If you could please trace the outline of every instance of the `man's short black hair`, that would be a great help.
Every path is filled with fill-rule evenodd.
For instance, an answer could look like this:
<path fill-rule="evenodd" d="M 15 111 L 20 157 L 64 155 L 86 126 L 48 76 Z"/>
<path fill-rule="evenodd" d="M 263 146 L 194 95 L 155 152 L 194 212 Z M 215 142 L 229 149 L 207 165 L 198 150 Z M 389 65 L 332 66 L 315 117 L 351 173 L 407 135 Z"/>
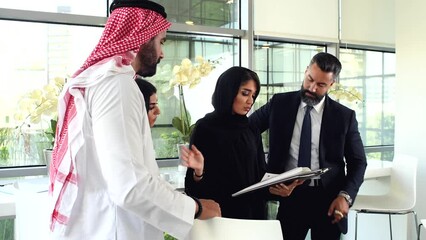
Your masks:
<path fill-rule="evenodd" d="M 165 18 L 167 18 L 167 13 L 165 12 L 165 8 L 161 5 L 157 3 L 147 0 L 114 0 L 111 5 L 110 8 L 110 13 L 114 10 L 121 7 L 137 7 L 151 10 L 156 12 L 163 16 Z"/>
<path fill-rule="evenodd" d="M 310 65 L 316 63 L 317 65 L 322 71 L 327 72 L 332 72 L 333 74 L 333 79 L 337 78 L 340 73 L 342 66 L 340 62 L 336 57 L 331 54 L 324 52 L 320 52 L 315 55 L 312 59 L 310 63 Z"/>

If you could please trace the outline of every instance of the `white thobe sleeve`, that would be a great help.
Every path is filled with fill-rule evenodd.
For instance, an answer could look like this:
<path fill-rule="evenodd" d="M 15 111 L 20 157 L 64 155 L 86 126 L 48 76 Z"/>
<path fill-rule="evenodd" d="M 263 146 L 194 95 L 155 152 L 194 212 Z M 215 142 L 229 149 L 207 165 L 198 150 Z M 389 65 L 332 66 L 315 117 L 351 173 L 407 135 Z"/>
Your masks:
<path fill-rule="evenodd" d="M 99 158 L 100 166 L 111 200 L 119 207 L 143 219 L 147 223 L 180 239 L 184 238 L 192 227 L 195 208 L 195 202 L 189 197 L 170 188 L 165 181 L 160 179 L 158 175 L 158 167 L 155 158 L 151 136 L 143 98 L 137 86 L 129 76 L 122 74 L 104 80 L 94 88 L 88 101 L 93 125 L 93 136 Z"/>

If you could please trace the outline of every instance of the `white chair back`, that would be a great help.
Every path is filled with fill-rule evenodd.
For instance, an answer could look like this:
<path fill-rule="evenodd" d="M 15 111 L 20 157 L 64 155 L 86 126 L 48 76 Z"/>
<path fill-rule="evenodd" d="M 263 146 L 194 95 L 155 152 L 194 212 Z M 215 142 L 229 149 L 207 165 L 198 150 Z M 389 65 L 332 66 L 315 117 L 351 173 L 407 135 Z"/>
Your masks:
<path fill-rule="evenodd" d="M 416 188 L 417 166 L 417 158 L 406 155 L 395 155 L 394 159 L 392 163 L 392 168 L 390 178 L 390 183 L 389 192 L 383 195 L 367 195 L 359 194 L 356 199 L 351 209 L 354 210 L 361 210 L 363 209 L 373 211 L 392 212 L 405 211 L 413 209 L 416 203 Z"/>
<path fill-rule="evenodd" d="M 408 210 L 409 209 L 413 209 L 416 203 L 416 190 L 417 168 L 417 158 L 412 156 L 404 155 L 396 155 L 393 160 L 392 167 L 390 183 L 390 192 L 391 198 L 400 200 L 401 205 L 395 207 L 395 208 Z"/>
<path fill-rule="evenodd" d="M 216 217 L 208 220 L 196 220 L 187 240 L 264 240 L 283 240 L 280 222 L 277 220 L 249 220 L 225 218 Z"/>
<path fill-rule="evenodd" d="M 401 215 L 412 214 L 416 227 L 417 236 L 419 236 L 419 231 L 417 227 L 418 222 L 416 213 L 413 209 L 416 203 L 416 187 L 417 165 L 417 158 L 406 155 L 395 155 L 392 165 L 390 176 L 390 183 L 389 190 L 386 194 L 376 195 L 367 195 L 359 194 L 356 198 L 354 204 L 351 209 L 356 211 L 355 220 L 355 240 L 357 239 L 358 214 L 364 213 L 371 214 L 386 214 L 389 218 L 389 231 L 390 239 L 392 239 L 392 219 L 391 215 Z"/>

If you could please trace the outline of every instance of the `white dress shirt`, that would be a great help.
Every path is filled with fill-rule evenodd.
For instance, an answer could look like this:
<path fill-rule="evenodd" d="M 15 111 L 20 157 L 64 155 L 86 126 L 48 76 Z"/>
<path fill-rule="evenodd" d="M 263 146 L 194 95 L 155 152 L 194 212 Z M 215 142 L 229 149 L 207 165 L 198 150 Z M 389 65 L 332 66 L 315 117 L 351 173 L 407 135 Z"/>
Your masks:
<path fill-rule="evenodd" d="M 318 104 L 314 106 L 310 112 L 311 118 L 312 135 L 311 154 L 311 169 L 316 170 L 320 168 L 319 161 L 319 142 L 323 112 L 324 108 L 324 102 L 325 98 L 323 98 Z M 299 106 L 293 132 L 289 153 L 290 153 L 289 159 L 286 166 L 286 171 L 290 170 L 298 166 L 298 160 L 299 150 L 301 131 L 305 110 L 306 104 L 302 101 Z"/>

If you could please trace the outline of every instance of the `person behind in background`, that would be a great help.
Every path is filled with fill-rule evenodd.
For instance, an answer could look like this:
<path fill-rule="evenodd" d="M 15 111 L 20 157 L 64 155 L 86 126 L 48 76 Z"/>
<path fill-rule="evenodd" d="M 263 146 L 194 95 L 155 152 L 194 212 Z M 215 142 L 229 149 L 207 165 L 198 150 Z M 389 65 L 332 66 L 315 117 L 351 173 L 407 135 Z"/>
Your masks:
<path fill-rule="evenodd" d="M 212 199 L 220 204 L 223 217 L 246 219 L 266 219 L 266 201 L 262 191 L 256 191 L 233 198 L 232 194 L 261 180 L 265 172 L 265 160 L 262 142 L 260 133 L 254 129 L 250 128 L 247 115 L 253 105 L 260 90 L 260 82 L 256 73 L 246 68 L 240 67 L 232 67 L 222 73 L 217 82 L 212 98 L 214 111 L 197 121 L 190 142 L 190 149 L 182 147 L 182 157 L 184 166 L 188 167 L 185 179 L 185 192 L 190 195 Z M 193 166 L 186 161 L 196 159 Z"/>
<path fill-rule="evenodd" d="M 135 80 L 139 88 L 143 95 L 145 103 L 145 108 L 147 112 L 150 127 L 152 128 L 154 125 L 157 118 L 160 113 L 160 109 L 158 105 L 158 103 L 157 90 L 155 86 L 146 80 L 141 78 L 136 78 Z"/>
<path fill-rule="evenodd" d="M 163 7 L 151 1 L 136 0 L 115 1 L 111 5 L 111 12 L 100 40 L 95 48 L 82 66 L 65 86 L 59 98 L 59 117 L 52 162 L 50 166 L 50 179 L 49 194 L 51 198 L 50 226 L 52 239 L 132 239 L 161 240 L 164 232 L 183 239 L 188 234 L 195 218 L 204 219 L 220 215 L 220 208 L 213 200 L 201 200 L 189 197 L 173 189 L 171 185 L 161 179 L 155 157 L 150 128 L 145 110 L 143 97 L 134 80 L 136 74 L 143 77 L 155 75 L 158 62 L 164 57 L 161 45 L 165 42 L 166 31 L 170 26 Z"/>
<path fill-rule="evenodd" d="M 311 239 L 340 239 L 341 233 L 347 233 L 347 216 L 349 208 L 353 202 L 362 183 L 367 164 L 363 145 L 358 128 L 358 124 L 354 111 L 331 99 L 327 94 L 328 89 L 333 85 L 341 70 L 341 63 L 336 57 L 327 53 L 318 53 L 312 59 L 306 70 L 300 91 L 275 94 L 270 101 L 252 114 L 249 119 L 252 126 L 257 127 L 261 133 L 269 128 L 269 139 L 268 172 L 279 173 L 290 170 L 301 165 L 302 154 L 307 154 L 307 166 L 314 170 L 321 168 L 331 168 L 328 172 L 322 175 L 320 179 L 306 180 L 304 184 L 296 187 L 288 198 L 280 198 L 280 205 L 277 217 L 281 222 L 284 239 L 289 240 L 304 240 L 309 229 L 311 229 Z M 311 135 L 308 139 L 308 149 L 299 152 L 302 125 L 306 109 L 311 109 L 307 116 L 311 119 L 311 127 L 305 128 L 311 131 Z"/>

